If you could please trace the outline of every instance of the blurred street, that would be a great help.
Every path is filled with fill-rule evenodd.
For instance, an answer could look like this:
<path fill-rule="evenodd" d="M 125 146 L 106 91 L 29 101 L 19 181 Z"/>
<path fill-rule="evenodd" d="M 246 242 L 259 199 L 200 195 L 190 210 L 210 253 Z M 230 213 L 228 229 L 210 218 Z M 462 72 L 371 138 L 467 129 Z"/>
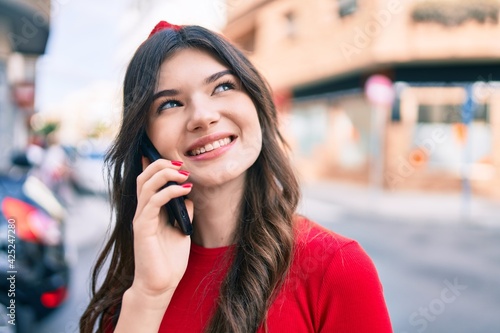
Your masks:
<path fill-rule="evenodd" d="M 37 332 L 42 333 L 56 333 L 79 332 L 78 327 L 79 319 L 88 304 L 90 292 L 90 287 L 91 271 L 103 243 L 110 220 L 109 207 L 108 203 L 102 196 L 86 195 L 76 195 L 73 204 L 68 210 L 66 237 L 67 242 L 73 267 L 71 277 L 69 297 L 64 306 L 61 308 L 49 318 L 38 326 Z"/>
<path fill-rule="evenodd" d="M 395 333 L 434 332 L 498 333 L 500 329 L 500 319 L 498 312 L 500 299 L 500 224 L 479 223 L 473 220 L 474 216 L 480 216 L 485 219 L 495 213 L 500 217 L 500 208 L 498 204 L 474 201 L 471 205 L 472 217 L 469 221 L 455 220 L 454 208 L 460 207 L 460 198 L 440 195 L 440 200 L 428 194 L 411 194 L 406 201 L 402 199 L 391 209 L 391 195 L 372 197 L 366 192 L 352 186 L 333 184 L 304 186 L 304 198 L 299 211 L 330 229 L 359 241 L 374 261 L 381 278 Z M 102 197 L 86 195 L 76 197 L 67 220 L 67 241 L 76 247 L 70 297 L 64 306 L 50 318 L 39 326 L 38 333 L 60 333 L 77 332 L 79 317 L 87 304 L 90 269 L 102 244 L 109 221 L 109 207 Z M 443 211 L 435 220 L 425 219 L 427 205 L 432 203 Z M 413 202 L 414 208 L 403 213 Z M 375 202 L 378 206 L 376 212 L 372 209 Z M 435 211 L 426 213 L 436 215 Z"/>
<path fill-rule="evenodd" d="M 130 59 L 150 35 L 151 29 L 161 20 L 177 26 L 198 25 L 220 34 L 246 55 L 268 82 L 282 135 L 290 145 L 293 171 L 303 180 L 300 213 L 338 233 L 358 241 L 374 261 L 380 275 L 395 333 L 500 333 L 500 46 L 500 0 L 462 1 L 436 0 L 341 0 L 337 1 L 257 0 L 190 0 L 182 1 L 144 0 L 108 1 L 0 0 L 0 234 L 0 256 L 7 258 L 2 264 L 20 268 L 19 313 L 17 330 L 25 332 L 48 333 L 78 332 L 79 320 L 89 301 L 91 272 L 112 223 L 109 204 L 105 198 L 106 177 L 102 177 L 105 156 L 121 125 L 124 101 L 137 95 L 123 90 L 123 82 Z M 221 111 L 222 120 L 208 135 L 240 126 Z M 31 317 L 45 315 L 48 308 L 57 310 L 31 330 Z M 67 207 L 65 245 L 61 237 L 62 204 Z M 18 249 L 15 266 L 11 231 L 17 225 Z M 68 288 L 68 265 L 65 259 L 69 259 L 71 270 L 68 300 L 59 308 Z M 0 312 L 7 312 L 8 300 L 0 297 Z M 240 87 L 248 93 L 247 80 L 239 76 Z M 145 131 L 146 123 L 137 123 Z"/>

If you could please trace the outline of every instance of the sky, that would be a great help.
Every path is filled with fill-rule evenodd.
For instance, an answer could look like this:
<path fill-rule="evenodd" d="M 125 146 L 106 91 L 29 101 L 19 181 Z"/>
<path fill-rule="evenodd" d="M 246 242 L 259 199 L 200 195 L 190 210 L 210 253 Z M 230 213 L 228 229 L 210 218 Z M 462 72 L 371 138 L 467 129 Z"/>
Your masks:
<path fill-rule="evenodd" d="M 157 22 L 162 19 L 178 24 L 198 24 L 214 29 L 222 27 L 224 18 L 221 8 L 224 0 L 117 0 L 52 0 L 51 21 L 51 29 L 46 54 L 40 57 L 37 65 L 36 88 L 36 107 L 40 112 L 61 104 L 68 97 L 96 84 L 107 82 L 115 84 L 122 80 L 125 67 L 134 50 Z M 141 13 L 135 8 L 141 8 Z"/>
<path fill-rule="evenodd" d="M 54 0 L 50 35 L 45 55 L 39 59 L 36 85 L 37 107 L 42 110 L 48 106 L 59 103 L 64 97 L 97 81 L 106 80 L 114 80 L 118 73 L 118 68 L 113 63 L 114 51 L 118 46 L 118 30 L 114 27 L 119 19 L 119 15 L 123 12 L 126 1 L 110 0 L 105 1 L 91 0 L 84 1 L 76 0 L 71 0 L 62 5 Z"/>

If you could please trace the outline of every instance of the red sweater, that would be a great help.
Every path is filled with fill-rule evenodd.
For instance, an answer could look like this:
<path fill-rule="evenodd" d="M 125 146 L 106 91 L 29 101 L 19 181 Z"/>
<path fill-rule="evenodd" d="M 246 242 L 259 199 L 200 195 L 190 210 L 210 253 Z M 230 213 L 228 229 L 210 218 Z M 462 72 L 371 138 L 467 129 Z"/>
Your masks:
<path fill-rule="evenodd" d="M 289 275 L 281 291 L 269 310 L 267 323 L 270 333 L 315 332 L 366 333 L 381 333 L 392 332 L 390 321 L 384 299 L 381 285 L 375 268 L 371 260 L 357 242 L 334 233 L 306 219 L 299 223 L 295 253 Z M 233 247 L 209 249 L 192 244 L 187 270 L 175 292 L 162 321 L 159 333 L 173 332 L 200 333 L 208 322 L 213 311 L 221 282 L 227 269 L 223 259 L 227 251 L 231 251 Z M 264 332 L 262 327 L 257 333 Z"/>

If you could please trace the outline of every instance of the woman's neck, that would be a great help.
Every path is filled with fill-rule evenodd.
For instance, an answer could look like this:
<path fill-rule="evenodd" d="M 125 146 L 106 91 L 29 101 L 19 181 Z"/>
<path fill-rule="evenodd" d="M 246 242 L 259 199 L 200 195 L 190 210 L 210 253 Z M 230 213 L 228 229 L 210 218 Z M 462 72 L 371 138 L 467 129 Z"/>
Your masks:
<path fill-rule="evenodd" d="M 244 186 L 244 175 L 234 180 L 223 185 L 215 187 L 203 187 L 199 185 L 195 186 L 189 197 L 194 203 L 194 233 L 192 237 L 192 241 L 201 246 L 208 248 L 215 248 L 233 244 L 233 238 L 237 225 L 240 214 L 240 207 L 242 199 Z"/>

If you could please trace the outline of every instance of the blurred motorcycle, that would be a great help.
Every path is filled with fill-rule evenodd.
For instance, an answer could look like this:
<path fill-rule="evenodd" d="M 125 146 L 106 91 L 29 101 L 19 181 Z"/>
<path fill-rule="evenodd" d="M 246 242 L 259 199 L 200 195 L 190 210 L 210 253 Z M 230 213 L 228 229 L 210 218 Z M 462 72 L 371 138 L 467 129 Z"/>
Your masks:
<path fill-rule="evenodd" d="M 0 296 L 0 332 L 17 333 L 33 332 L 32 324 L 44 318 L 61 306 L 68 296 L 69 274 L 69 267 L 64 240 L 64 220 L 65 210 L 58 200 L 45 184 L 28 171 L 0 175 L 0 284 L 2 292 Z M 19 160 L 15 164 L 23 165 Z"/>

